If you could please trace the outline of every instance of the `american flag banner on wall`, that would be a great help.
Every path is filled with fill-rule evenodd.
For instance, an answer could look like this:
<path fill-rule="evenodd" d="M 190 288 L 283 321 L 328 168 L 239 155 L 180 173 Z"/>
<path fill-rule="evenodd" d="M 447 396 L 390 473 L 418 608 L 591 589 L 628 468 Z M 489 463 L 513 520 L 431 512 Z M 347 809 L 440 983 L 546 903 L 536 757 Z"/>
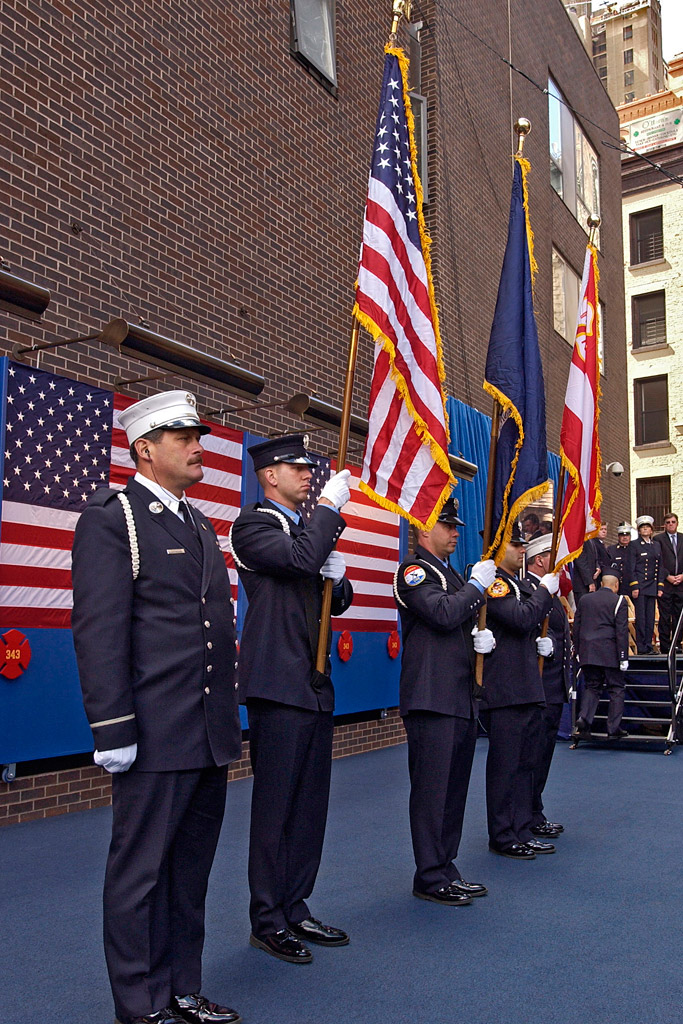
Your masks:
<path fill-rule="evenodd" d="M 422 211 L 422 191 L 416 167 L 416 152 L 408 88 L 408 61 L 402 50 L 387 47 L 365 214 L 354 314 L 377 342 L 369 408 L 369 427 L 360 488 L 380 505 L 403 516 L 418 526 L 431 529 L 454 483 L 448 460 L 448 432 L 443 388 L 444 373 L 437 311 L 430 269 L 429 246 Z"/>
<path fill-rule="evenodd" d="M 393 593 L 393 576 L 399 560 L 399 540 L 400 520 L 395 513 L 378 507 L 360 488 L 360 469 L 346 464 L 351 471 L 350 485 L 351 497 L 341 512 L 347 525 L 337 545 L 347 564 L 347 576 L 354 588 L 353 604 L 343 617 L 332 617 L 332 629 L 340 631 L 389 633 L 397 628 L 397 613 Z M 308 497 L 301 507 L 304 518 L 308 519 L 312 513 L 321 491 L 335 465 L 329 459 L 309 452 L 309 456 L 317 462 Z"/>
<path fill-rule="evenodd" d="M 100 487 L 121 487 L 134 471 L 124 433 L 118 426 L 116 413 L 135 400 L 18 363 L 9 362 L 2 401 L 4 409 L 3 480 L 0 532 L 0 616 L 3 624 L 27 628 L 67 628 L 71 622 L 71 548 L 75 525 L 88 497 Z M 202 441 L 206 450 L 204 480 L 189 491 L 190 500 L 212 519 L 225 553 L 227 530 L 238 514 L 241 494 L 242 433 L 212 424 L 212 433 Z M 236 574 L 227 555 L 233 589 L 236 595 Z"/>

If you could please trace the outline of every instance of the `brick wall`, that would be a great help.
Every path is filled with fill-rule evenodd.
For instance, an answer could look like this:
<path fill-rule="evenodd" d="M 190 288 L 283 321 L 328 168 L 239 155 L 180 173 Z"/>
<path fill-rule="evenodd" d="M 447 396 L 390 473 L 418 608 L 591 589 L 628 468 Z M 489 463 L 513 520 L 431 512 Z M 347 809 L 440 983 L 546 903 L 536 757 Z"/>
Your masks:
<path fill-rule="evenodd" d="M 110 775 L 96 765 L 16 779 L 13 783 L 0 783 L 0 827 L 27 821 L 109 805 L 111 801 Z M 399 744 L 405 742 L 405 731 L 397 709 L 392 709 L 384 719 L 338 725 L 335 729 L 333 744 L 333 758 L 339 758 Z M 230 766 L 229 781 L 250 776 L 249 743 L 244 742 L 241 758 Z"/>

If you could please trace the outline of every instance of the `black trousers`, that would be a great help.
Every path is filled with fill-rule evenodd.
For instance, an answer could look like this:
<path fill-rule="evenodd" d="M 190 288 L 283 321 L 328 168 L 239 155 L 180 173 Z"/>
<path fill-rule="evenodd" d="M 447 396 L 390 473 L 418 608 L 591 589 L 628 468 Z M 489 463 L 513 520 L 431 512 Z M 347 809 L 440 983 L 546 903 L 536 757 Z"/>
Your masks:
<path fill-rule="evenodd" d="M 482 713 L 481 717 L 489 736 L 489 746 L 486 768 L 486 792 L 489 841 L 505 846 L 532 839 L 533 835 L 530 831 L 532 824 L 533 780 L 541 737 L 542 721 L 541 716 L 542 704 L 522 704 L 512 706 L 490 709 Z"/>
<path fill-rule="evenodd" d="M 637 649 L 638 653 L 650 653 L 652 649 L 653 636 L 655 617 L 656 597 L 652 595 L 646 595 L 640 592 L 638 598 L 634 599 L 635 613 L 635 625 Z"/>
<path fill-rule="evenodd" d="M 477 721 L 426 711 L 412 711 L 403 718 L 408 740 L 408 752 L 411 787 L 409 805 L 411 833 L 416 866 L 414 889 L 424 892 L 432 892 L 462 877 L 454 863 L 460 843 L 467 794 L 476 741 Z"/>
<path fill-rule="evenodd" d="M 625 689 L 624 674 L 617 668 L 592 665 L 583 665 L 582 670 L 584 681 L 584 688 L 579 715 L 590 725 L 594 718 L 603 688 L 606 687 L 609 695 L 609 704 L 607 722 L 607 733 L 614 733 L 619 729 L 624 710 L 624 697 Z"/>
<path fill-rule="evenodd" d="M 669 651 L 673 634 L 683 607 L 683 584 L 674 587 L 669 585 L 657 600 L 659 611 L 659 638 L 661 651 L 665 654 Z"/>
<path fill-rule="evenodd" d="M 547 780 L 556 744 L 557 735 L 564 705 L 553 703 L 545 706 L 541 711 L 541 727 L 538 751 L 538 760 L 534 771 L 532 827 L 540 825 L 546 820 L 542 796 Z"/>
<path fill-rule="evenodd" d="M 254 779 L 252 799 L 248 875 L 251 895 L 250 916 L 253 935 L 263 937 L 311 916 L 306 902 L 312 891 L 320 864 L 328 809 L 333 731 L 333 712 L 312 711 L 265 700 L 248 701 L 250 753 Z"/>
<path fill-rule="evenodd" d="M 113 828 L 104 884 L 104 946 L 118 1020 L 149 1014 L 169 1005 L 172 996 L 198 992 L 201 986 L 201 958 L 204 940 L 204 909 L 208 880 L 221 828 L 226 795 L 227 767 L 211 767 L 195 770 L 159 772 L 129 771 L 112 775 Z"/>

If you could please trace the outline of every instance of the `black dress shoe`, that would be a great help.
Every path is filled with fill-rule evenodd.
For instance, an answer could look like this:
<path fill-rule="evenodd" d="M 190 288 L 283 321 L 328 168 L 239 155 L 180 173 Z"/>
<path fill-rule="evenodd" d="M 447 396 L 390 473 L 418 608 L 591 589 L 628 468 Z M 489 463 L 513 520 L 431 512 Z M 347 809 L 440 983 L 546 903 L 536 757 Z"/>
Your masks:
<path fill-rule="evenodd" d="M 261 949 L 273 956 L 284 961 L 297 964 L 304 964 L 312 962 L 313 956 L 310 950 L 286 928 L 261 938 L 251 934 L 249 942 L 253 947 Z"/>
<path fill-rule="evenodd" d="M 590 736 L 591 732 L 591 725 L 583 718 L 579 717 L 576 721 L 575 728 L 575 734 L 580 737 L 585 736 Z"/>
<path fill-rule="evenodd" d="M 343 946 L 349 944 L 349 937 L 343 930 L 326 925 L 314 918 L 307 918 L 296 924 L 289 923 L 288 927 L 291 933 L 298 938 L 320 945 L 329 946 Z"/>
<path fill-rule="evenodd" d="M 548 823 L 545 824 L 531 827 L 530 830 L 533 835 L 541 838 L 550 839 L 555 838 L 560 835 L 560 831 L 552 826 Z"/>
<path fill-rule="evenodd" d="M 561 823 L 550 822 L 546 820 L 544 824 L 548 827 L 560 833 L 564 832 L 564 827 Z"/>
<path fill-rule="evenodd" d="M 473 897 L 480 897 L 488 894 L 488 890 L 486 886 L 478 883 L 471 883 L 467 882 L 463 879 L 456 879 L 451 884 L 451 888 L 468 896 Z"/>
<path fill-rule="evenodd" d="M 628 737 L 629 735 L 628 731 L 624 729 L 620 728 L 613 733 L 608 733 L 608 740 L 620 739 Z"/>
<path fill-rule="evenodd" d="M 123 1021 L 116 1017 L 115 1024 L 185 1024 L 184 1018 L 178 1014 L 175 1010 L 167 1007 L 146 1015 L 129 1018 L 124 1018 Z"/>
<path fill-rule="evenodd" d="M 431 892 L 423 892 L 413 888 L 413 895 L 421 899 L 451 906 L 458 906 L 467 905 L 472 902 L 471 895 L 468 895 L 456 889 L 453 883 Z"/>
<path fill-rule="evenodd" d="M 241 1017 L 235 1010 L 211 1002 L 199 993 L 173 997 L 173 1007 L 183 1020 L 192 1024 L 239 1024 Z"/>
<path fill-rule="evenodd" d="M 557 848 L 551 843 L 543 843 L 536 839 L 526 841 L 524 845 L 535 854 L 554 854 Z"/>
<path fill-rule="evenodd" d="M 504 857 L 520 860 L 528 860 L 535 859 L 535 853 L 529 848 L 527 844 L 515 843 L 505 846 L 497 843 L 489 842 L 489 850 Z"/>

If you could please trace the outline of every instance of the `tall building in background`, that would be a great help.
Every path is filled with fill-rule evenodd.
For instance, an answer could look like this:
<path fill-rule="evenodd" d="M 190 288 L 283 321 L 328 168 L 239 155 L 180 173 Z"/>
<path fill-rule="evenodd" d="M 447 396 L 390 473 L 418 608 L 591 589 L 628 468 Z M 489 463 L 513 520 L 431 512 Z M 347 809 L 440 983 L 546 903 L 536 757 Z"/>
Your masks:
<path fill-rule="evenodd" d="M 620 4 L 614 1 L 591 14 L 592 54 L 593 64 L 615 106 L 657 93 L 666 87 L 666 66 L 663 59 L 661 28 L 661 9 L 659 0 L 631 0 Z"/>
<path fill-rule="evenodd" d="M 632 507 L 635 515 L 650 514 L 655 518 L 655 529 L 661 529 L 665 512 L 673 509 L 683 516 L 683 485 L 678 458 L 683 444 L 683 291 L 680 284 L 683 273 L 683 188 L 657 168 L 683 179 L 683 55 L 679 55 L 669 64 L 669 90 L 619 109 L 621 135 L 635 153 L 646 153 L 658 168 L 634 155 L 622 160 L 624 254 L 631 460 Z"/>

